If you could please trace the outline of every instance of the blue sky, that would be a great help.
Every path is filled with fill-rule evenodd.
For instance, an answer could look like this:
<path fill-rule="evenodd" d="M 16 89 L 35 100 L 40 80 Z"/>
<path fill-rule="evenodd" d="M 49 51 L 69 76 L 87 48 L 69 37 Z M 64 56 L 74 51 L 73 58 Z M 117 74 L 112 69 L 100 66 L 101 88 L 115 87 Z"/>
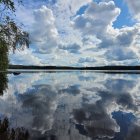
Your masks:
<path fill-rule="evenodd" d="M 23 51 L 18 51 L 14 54 L 10 53 L 9 57 L 11 64 L 40 65 L 59 65 L 82 66 L 89 66 L 112 65 L 138 65 L 139 63 L 140 52 L 139 48 L 140 44 L 139 40 L 140 38 L 140 11 L 138 6 L 140 3 L 138 0 L 93 0 L 48 0 L 46 1 L 42 0 L 38 1 L 33 0 L 27 1 L 28 0 L 23 0 L 23 5 L 17 6 L 16 17 L 16 22 L 24 24 L 24 29 L 29 32 L 31 41 L 30 48 Z"/>

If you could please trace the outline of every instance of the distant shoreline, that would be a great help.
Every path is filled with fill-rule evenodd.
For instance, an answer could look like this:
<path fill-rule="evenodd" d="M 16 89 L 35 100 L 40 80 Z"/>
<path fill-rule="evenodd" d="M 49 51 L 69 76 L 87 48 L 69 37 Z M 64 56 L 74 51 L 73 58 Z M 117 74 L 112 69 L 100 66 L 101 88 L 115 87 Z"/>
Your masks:
<path fill-rule="evenodd" d="M 106 66 L 90 67 L 78 67 L 62 66 L 33 66 L 29 65 L 31 66 L 19 65 L 9 65 L 8 69 L 25 69 L 30 70 L 28 69 L 33 70 L 111 70 L 109 71 L 114 70 L 140 70 L 140 66 Z"/>

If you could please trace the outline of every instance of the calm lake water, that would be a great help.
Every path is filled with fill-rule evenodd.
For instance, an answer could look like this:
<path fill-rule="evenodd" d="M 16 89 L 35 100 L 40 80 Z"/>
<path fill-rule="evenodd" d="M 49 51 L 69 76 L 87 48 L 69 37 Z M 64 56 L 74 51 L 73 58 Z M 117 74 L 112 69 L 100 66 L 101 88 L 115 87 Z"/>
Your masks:
<path fill-rule="evenodd" d="M 18 75 L 8 74 L 8 87 L 0 97 L 0 118 L 8 117 L 10 121 L 10 126 L 15 128 L 18 127 L 23 127 L 29 131 L 31 140 L 139 140 L 140 138 L 140 75 L 136 74 L 107 74 L 103 73 L 87 72 L 74 71 L 72 72 L 55 72 L 49 73 L 45 72 L 27 73 L 21 73 Z"/>

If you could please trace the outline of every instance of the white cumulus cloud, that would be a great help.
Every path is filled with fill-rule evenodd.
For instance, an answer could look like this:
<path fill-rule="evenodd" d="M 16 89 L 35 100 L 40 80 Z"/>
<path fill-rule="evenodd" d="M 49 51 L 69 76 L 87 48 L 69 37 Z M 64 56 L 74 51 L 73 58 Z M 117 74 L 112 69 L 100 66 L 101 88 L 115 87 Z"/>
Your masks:
<path fill-rule="evenodd" d="M 55 26 L 55 19 L 53 15 L 52 10 L 46 7 L 47 6 L 42 6 L 41 8 L 34 11 L 34 15 L 35 21 L 32 26 L 32 29 L 30 33 L 32 43 L 35 43 L 36 49 L 39 53 L 49 53 L 52 49 L 53 48 L 57 46 L 58 34 L 57 30 Z"/>
<path fill-rule="evenodd" d="M 18 21 L 24 22 L 28 29 L 26 30 L 29 32 L 31 40 L 31 47 L 35 50 L 32 54 L 32 56 L 37 57 L 42 64 L 55 65 L 55 64 L 62 65 L 73 65 L 77 66 L 82 65 L 81 61 L 86 63 L 90 66 L 97 65 L 102 65 L 115 63 L 118 64 L 126 64 L 126 62 L 130 64 L 134 64 L 140 55 L 139 43 L 140 33 L 140 25 L 137 23 L 130 27 L 124 26 L 120 28 L 116 28 L 114 24 L 123 10 L 121 8 L 123 7 L 117 7 L 116 2 L 112 0 L 102 0 L 97 2 L 90 0 L 48 0 L 46 3 L 44 0 L 38 1 L 33 2 L 33 0 L 30 2 L 25 1 L 25 7 L 19 8 L 17 9 L 18 11 L 17 15 Z M 124 0 L 128 6 L 133 18 L 138 20 L 139 14 L 139 2 L 136 0 L 132 1 L 128 0 Z M 19 63 L 18 57 L 10 57 L 12 62 L 17 59 L 17 63 Z M 23 20 L 19 18 L 24 17 Z M 27 7 L 29 10 L 26 11 Z M 92 63 L 95 59 L 96 61 Z M 16 58 L 13 60 L 11 59 Z M 25 56 L 26 59 L 26 53 Z"/>

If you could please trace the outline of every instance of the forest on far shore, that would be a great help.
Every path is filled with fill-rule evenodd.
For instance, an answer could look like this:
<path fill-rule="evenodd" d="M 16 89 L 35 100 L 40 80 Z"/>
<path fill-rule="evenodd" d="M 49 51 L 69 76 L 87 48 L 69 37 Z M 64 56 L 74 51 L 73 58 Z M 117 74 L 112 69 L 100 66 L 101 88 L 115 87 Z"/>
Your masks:
<path fill-rule="evenodd" d="M 36 66 L 32 65 L 34 66 L 30 65 L 28 66 L 22 65 L 9 65 L 9 67 L 7 68 L 12 69 L 45 69 L 43 70 L 47 69 L 45 70 L 49 69 L 58 70 L 56 69 L 61 70 L 140 70 L 140 66 L 118 66 L 120 65 L 116 66 L 106 66 L 90 67 L 79 67 L 63 66 Z"/>

